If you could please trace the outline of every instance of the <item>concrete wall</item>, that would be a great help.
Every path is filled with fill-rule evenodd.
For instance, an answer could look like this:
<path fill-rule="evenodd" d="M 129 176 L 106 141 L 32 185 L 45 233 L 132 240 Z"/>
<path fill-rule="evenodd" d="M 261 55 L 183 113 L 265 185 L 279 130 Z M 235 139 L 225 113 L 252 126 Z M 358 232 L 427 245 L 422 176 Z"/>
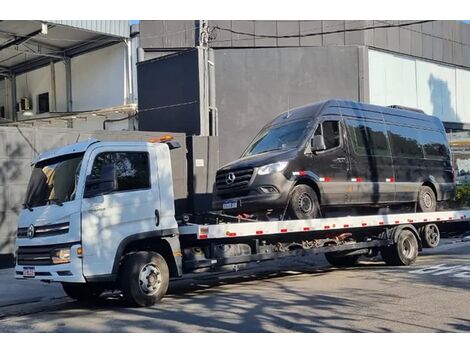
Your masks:
<path fill-rule="evenodd" d="M 446 122 L 470 123 L 470 101 L 468 97 L 470 90 L 470 71 L 450 66 L 399 55 L 372 50 L 369 50 L 369 87 L 370 103 L 384 105 L 398 104 L 422 109 L 427 113 L 437 116 Z"/>
<path fill-rule="evenodd" d="M 299 106 L 331 98 L 339 98 L 360 100 L 359 56 L 361 48 L 355 47 L 292 47 L 294 48 L 214 49 L 215 57 L 216 104 L 219 114 L 220 160 L 221 165 L 236 159 L 261 128 L 276 116 L 292 107 Z"/>
<path fill-rule="evenodd" d="M 57 128 L 5 127 L 0 127 L 0 267 L 7 266 L 12 264 L 17 223 L 17 219 L 24 197 L 31 170 L 30 162 L 38 153 L 92 137 L 102 140 L 121 140 L 148 141 L 150 137 L 162 136 L 165 132 L 121 132 L 99 131 L 91 132 Z M 172 151 L 172 165 L 174 180 L 175 199 L 180 203 L 187 198 L 187 183 L 186 140 L 184 134 L 174 134 L 177 141 L 181 144 L 183 148 Z"/>

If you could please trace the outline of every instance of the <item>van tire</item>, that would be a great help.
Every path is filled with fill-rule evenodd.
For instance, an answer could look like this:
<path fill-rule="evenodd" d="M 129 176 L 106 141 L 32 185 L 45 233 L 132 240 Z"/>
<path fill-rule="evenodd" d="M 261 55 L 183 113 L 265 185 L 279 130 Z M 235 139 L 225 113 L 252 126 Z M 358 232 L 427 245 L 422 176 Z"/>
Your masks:
<path fill-rule="evenodd" d="M 418 194 L 418 198 L 417 203 L 419 212 L 432 212 L 436 211 L 437 205 L 436 195 L 432 189 L 428 186 L 421 186 L 419 189 Z"/>
<path fill-rule="evenodd" d="M 357 263 L 360 256 L 361 255 L 354 255 L 342 256 L 335 253 L 328 252 L 326 253 L 325 254 L 325 258 L 328 262 L 330 264 L 333 266 L 338 267 L 348 267 L 355 266 Z"/>
<path fill-rule="evenodd" d="M 392 245 L 381 249 L 381 254 L 382 258 L 387 265 L 396 266 L 406 266 L 410 265 L 414 263 L 417 257 L 419 248 L 418 242 L 413 232 L 408 229 L 403 229 L 397 237 L 396 242 Z"/>
<path fill-rule="evenodd" d="M 304 184 L 300 184 L 295 186 L 291 194 L 288 205 L 288 212 L 289 216 L 293 219 L 307 219 L 318 218 L 320 214 L 320 209 L 319 205 L 318 198 L 315 191 L 309 186 Z"/>
<path fill-rule="evenodd" d="M 63 282 L 62 287 L 67 296 L 75 300 L 82 302 L 86 302 L 90 303 L 98 300 L 99 296 L 102 294 L 104 290 L 91 284 L 81 283 L 69 283 Z"/>
<path fill-rule="evenodd" d="M 159 253 L 148 251 L 142 251 L 128 255 L 123 261 L 120 279 L 120 288 L 125 300 L 130 304 L 134 306 L 144 307 L 153 305 L 162 299 L 167 291 L 169 284 L 169 268 L 164 258 Z"/>

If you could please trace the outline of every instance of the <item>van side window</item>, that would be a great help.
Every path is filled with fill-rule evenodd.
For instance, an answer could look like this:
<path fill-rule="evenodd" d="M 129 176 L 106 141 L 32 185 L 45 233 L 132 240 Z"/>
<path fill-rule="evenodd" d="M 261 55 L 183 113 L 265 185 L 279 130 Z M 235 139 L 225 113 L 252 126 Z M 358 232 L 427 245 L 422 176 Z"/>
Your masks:
<path fill-rule="evenodd" d="M 359 155 L 382 156 L 390 156 L 390 151 L 386 135 L 385 127 L 383 124 L 370 121 L 351 119 L 346 119 L 346 122 L 354 150 Z"/>
<path fill-rule="evenodd" d="M 334 148 L 340 146 L 340 138 L 339 121 L 324 121 L 315 131 L 314 135 L 323 135 L 324 140 L 325 142 L 326 150 Z"/>
<path fill-rule="evenodd" d="M 425 130 L 420 131 L 421 140 L 426 158 L 431 159 L 448 159 L 449 155 L 448 156 L 448 151 L 446 139 L 442 132 L 437 131 Z"/>
<path fill-rule="evenodd" d="M 418 158 L 424 158 L 423 153 L 421 145 L 418 140 L 419 136 L 418 129 L 404 126 L 392 125 L 387 125 L 388 132 L 391 145 L 392 151 L 393 156 L 401 157 Z"/>
<path fill-rule="evenodd" d="M 125 191 L 150 188 L 150 177 L 148 152 L 105 152 L 97 155 L 93 163 L 91 175 L 95 178 L 99 178 L 103 167 L 107 165 L 114 165 L 116 170 L 118 185 L 118 191 Z"/>

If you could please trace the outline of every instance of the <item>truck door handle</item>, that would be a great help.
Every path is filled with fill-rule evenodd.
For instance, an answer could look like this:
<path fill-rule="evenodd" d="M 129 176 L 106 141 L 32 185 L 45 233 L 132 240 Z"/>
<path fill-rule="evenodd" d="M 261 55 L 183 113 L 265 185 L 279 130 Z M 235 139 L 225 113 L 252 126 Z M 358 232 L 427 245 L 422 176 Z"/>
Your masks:
<path fill-rule="evenodd" d="M 346 158 L 342 157 L 340 157 L 332 160 L 335 162 L 342 163 L 344 163 L 346 162 Z"/>
<path fill-rule="evenodd" d="M 158 227 L 160 223 L 160 217 L 158 209 L 156 209 L 155 212 L 155 218 L 156 226 Z"/>

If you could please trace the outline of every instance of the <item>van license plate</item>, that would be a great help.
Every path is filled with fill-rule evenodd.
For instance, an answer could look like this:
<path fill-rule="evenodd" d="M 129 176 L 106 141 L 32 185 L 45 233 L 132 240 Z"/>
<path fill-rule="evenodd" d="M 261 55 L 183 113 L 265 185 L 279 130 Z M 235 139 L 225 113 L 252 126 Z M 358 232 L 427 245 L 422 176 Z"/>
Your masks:
<path fill-rule="evenodd" d="M 225 210 L 230 209 L 234 209 L 238 207 L 238 202 L 236 201 L 227 201 L 223 203 L 223 209 Z"/>
<path fill-rule="evenodd" d="M 23 270 L 23 277 L 35 278 L 35 268 L 33 267 L 25 267 Z"/>

